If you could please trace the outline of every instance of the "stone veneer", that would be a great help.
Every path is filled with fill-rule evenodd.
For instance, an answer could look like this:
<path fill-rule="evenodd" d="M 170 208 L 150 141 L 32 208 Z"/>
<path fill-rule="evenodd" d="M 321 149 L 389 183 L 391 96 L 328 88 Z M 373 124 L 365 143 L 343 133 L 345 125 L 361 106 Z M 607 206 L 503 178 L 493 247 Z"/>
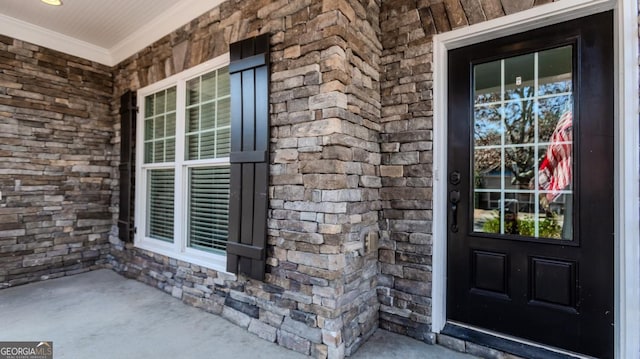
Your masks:
<path fill-rule="evenodd" d="M 382 35 L 383 51 L 381 59 L 381 96 L 382 100 L 381 123 L 381 145 L 382 159 L 380 170 L 382 185 L 380 196 L 383 209 L 379 255 L 380 269 L 377 292 L 380 303 L 380 327 L 432 343 L 437 339 L 431 329 L 432 233 L 432 193 L 433 127 L 432 36 L 437 34 L 527 9 L 552 0 L 397 0 L 383 1 L 380 20 Z"/>
<path fill-rule="evenodd" d="M 435 337 L 431 329 L 432 107 L 432 35 L 517 12 L 552 0 L 276 0 L 230 0 L 169 34 L 112 69 L 0 35 L 0 163 L 0 288 L 70 274 L 106 265 L 124 275 L 148 283 L 189 304 L 224 317 L 264 339 L 312 356 L 338 358 L 351 354 L 378 327 L 486 357 L 508 357 L 501 353 L 441 335 Z M 267 275 L 264 283 L 212 270 L 138 249 L 117 239 L 119 124 L 119 97 L 125 90 L 136 90 L 228 51 L 229 43 L 266 32 L 271 33 L 271 167 Z"/>
<path fill-rule="evenodd" d="M 112 227 L 111 200 L 111 188 L 115 171 L 111 161 L 113 127 L 109 109 L 113 86 L 111 68 L 92 62 L 0 35 L 0 190 L 2 195 L 0 201 L 0 288 L 77 273 L 100 267 L 104 262 L 109 249 L 108 235 Z"/>
<path fill-rule="evenodd" d="M 382 48 L 379 38 L 380 0 L 228 1 L 161 39 L 117 66 L 114 77 L 115 91 L 111 113 L 116 116 L 119 96 L 127 90 L 135 90 L 227 52 L 230 43 L 263 33 L 271 33 L 271 152 L 267 262 L 267 273 L 264 283 L 206 269 L 139 249 L 119 241 L 114 229 L 110 262 L 115 271 L 155 286 L 190 304 L 221 315 L 261 337 L 302 353 L 320 357 L 340 358 L 353 352 L 378 327 L 377 272 L 377 241 L 380 204 L 378 194 L 381 183 L 377 168 L 380 162 L 379 136 L 380 118 L 379 60 Z M 114 192 L 114 207 L 119 196 Z"/>

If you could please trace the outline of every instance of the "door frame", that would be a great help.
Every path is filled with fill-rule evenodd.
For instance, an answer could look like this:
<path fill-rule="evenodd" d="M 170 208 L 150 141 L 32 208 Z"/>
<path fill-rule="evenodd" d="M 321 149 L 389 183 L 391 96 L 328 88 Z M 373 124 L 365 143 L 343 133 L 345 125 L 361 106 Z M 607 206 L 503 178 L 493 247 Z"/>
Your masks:
<path fill-rule="evenodd" d="M 615 358 L 640 358 L 640 343 L 636 341 L 640 334 L 640 245 L 637 240 L 640 236 L 640 188 L 640 159 L 638 151 L 640 144 L 638 61 L 638 3 L 634 0 L 562 0 L 503 17 L 434 36 L 433 41 L 433 105 L 434 126 L 433 201 L 433 260 L 432 301 L 432 330 L 438 334 L 447 322 L 446 310 L 447 227 L 447 70 L 448 51 L 454 49 L 577 18 L 608 10 L 614 10 L 614 73 L 615 125 L 614 154 L 615 158 L 614 187 L 615 224 L 614 255 L 615 354 Z"/>

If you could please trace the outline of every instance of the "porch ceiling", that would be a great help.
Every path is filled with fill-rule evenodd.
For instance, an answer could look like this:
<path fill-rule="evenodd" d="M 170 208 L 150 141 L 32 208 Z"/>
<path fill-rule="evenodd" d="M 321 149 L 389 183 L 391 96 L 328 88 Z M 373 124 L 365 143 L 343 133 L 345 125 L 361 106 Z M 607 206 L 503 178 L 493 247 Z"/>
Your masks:
<path fill-rule="evenodd" d="M 63 0 L 64 5 L 55 7 L 43 4 L 40 0 L 0 1 L 0 34 L 16 38 L 111 66 L 114 65 L 187 22 L 220 4 L 222 0 L 76 0 Z"/>

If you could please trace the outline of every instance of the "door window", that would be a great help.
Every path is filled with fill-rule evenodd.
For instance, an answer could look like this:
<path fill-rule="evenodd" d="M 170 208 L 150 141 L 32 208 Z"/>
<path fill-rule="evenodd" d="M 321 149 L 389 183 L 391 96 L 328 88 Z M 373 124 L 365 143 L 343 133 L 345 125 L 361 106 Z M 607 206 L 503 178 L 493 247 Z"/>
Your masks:
<path fill-rule="evenodd" d="M 572 240 L 573 152 L 573 45 L 560 47 L 474 65 L 473 70 L 473 175 L 473 232 L 541 238 Z"/>

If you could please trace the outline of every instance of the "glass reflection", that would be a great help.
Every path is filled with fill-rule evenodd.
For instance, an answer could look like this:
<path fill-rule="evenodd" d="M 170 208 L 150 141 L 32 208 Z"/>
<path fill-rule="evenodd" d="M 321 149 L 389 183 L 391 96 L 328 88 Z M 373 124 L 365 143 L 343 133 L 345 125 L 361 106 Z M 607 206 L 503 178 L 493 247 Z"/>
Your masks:
<path fill-rule="evenodd" d="M 491 62 L 474 66 L 474 104 L 479 104 L 495 102 L 501 100 L 501 61 L 494 61 Z"/>
<path fill-rule="evenodd" d="M 505 137 L 506 143 L 515 144 L 533 143 L 535 140 L 535 120 L 534 101 L 517 101 L 506 104 L 504 108 L 505 118 Z"/>
<path fill-rule="evenodd" d="M 473 223 L 474 232 L 541 238 L 572 240 L 572 183 L 573 119 L 572 82 L 573 72 L 572 45 L 495 61 L 474 66 L 474 130 L 473 153 L 474 166 L 473 189 L 474 208 Z"/>
<path fill-rule="evenodd" d="M 528 190 L 535 175 L 535 146 L 527 146 L 525 147 L 521 147 L 505 148 L 505 188 Z"/>
<path fill-rule="evenodd" d="M 502 108 L 498 105 L 491 105 L 487 106 L 479 106 L 475 108 L 474 119 L 474 136 L 475 146 L 501 145 L 502 127 Z"/>
<path fill-rule="evenodd" d="M 572 91 L 572 46 L 565 46 L 559 48 L 547 50 L 539 53 L 538 58 L 538 69 L 539 74 L 538 83 L 538 96 L 541 96 L 553 94 L 568 93 Z"/>
<path fill-rule="evenodd" d="M 505 59 L 504 64 L 505 69 L 504 74 L 505 99 L 524 99 L 532 97 L 534 93 L 534 63 L 535 61 L 534 54 L 528 54 Z"/>
<path fill-rule="evenodd" d="M 501 162 L 501 153 L 500 149 L 477 149 L 474 153 L 474 170 L 475 172 L 474 185 L 476 189 L 500 189 L 502 185 L 501 183 L 502 179 Z"/>
<path fill-rule="evenodd" d="M 569 110 L 572 105 L 572 101 L 571 96 L 567 95 L 562 96 L 557 96 L 541 99 L 540 99 L 537 107 L 538 123 L 538 127 L 540 142 L 549 142 L 556 127 L 563 113 Z"/>

